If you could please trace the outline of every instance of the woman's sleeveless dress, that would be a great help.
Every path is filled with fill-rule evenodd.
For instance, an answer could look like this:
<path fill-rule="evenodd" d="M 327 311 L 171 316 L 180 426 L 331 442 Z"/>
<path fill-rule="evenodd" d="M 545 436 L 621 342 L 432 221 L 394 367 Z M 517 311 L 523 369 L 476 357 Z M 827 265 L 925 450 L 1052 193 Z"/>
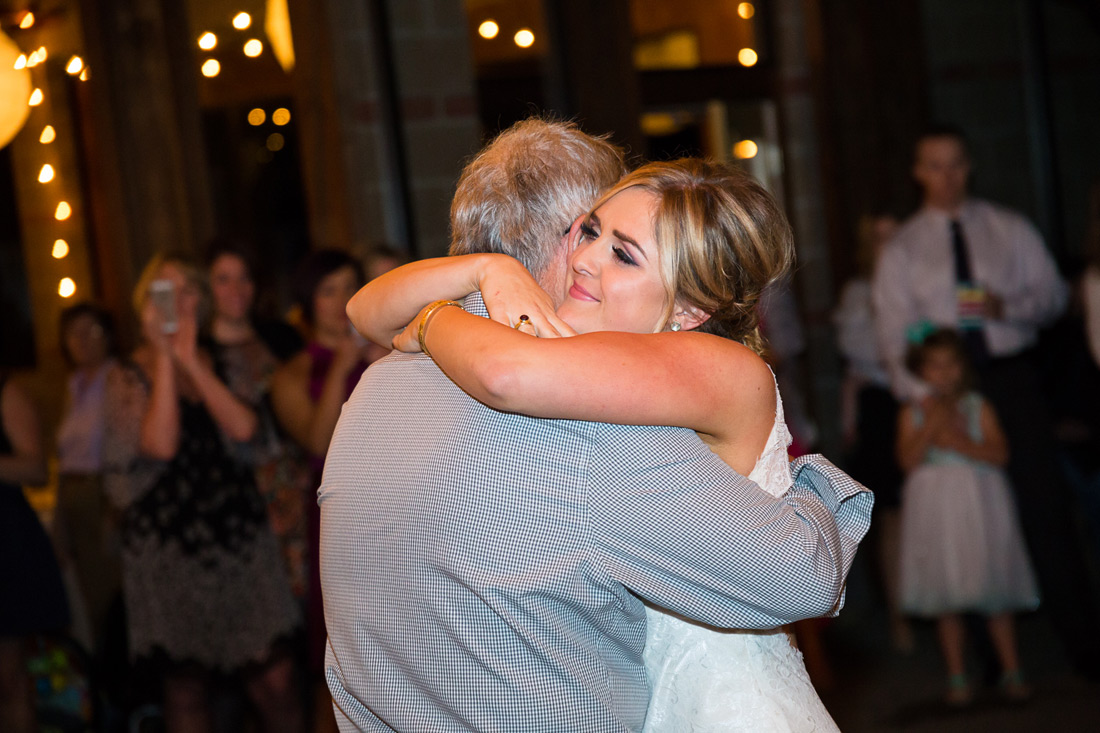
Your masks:
<path fill-rule="evenodd" d="M 767 631 L 730 631 L 711 628 L 647 606 L 648 632 L 644 660 L 652 691 L 644 732 L 649 733 L 677 733 L 782 732 L 839 731 L 811 684 L 800 652 L 793 645 L 791 636 L 783 629 Z M 784 420 L 782 403 L 777 389 L 776 418 L 764 451 L 749 476 L 766 492 L 779 497 L 793 484 L 786 450 L 792 439 Z"/>

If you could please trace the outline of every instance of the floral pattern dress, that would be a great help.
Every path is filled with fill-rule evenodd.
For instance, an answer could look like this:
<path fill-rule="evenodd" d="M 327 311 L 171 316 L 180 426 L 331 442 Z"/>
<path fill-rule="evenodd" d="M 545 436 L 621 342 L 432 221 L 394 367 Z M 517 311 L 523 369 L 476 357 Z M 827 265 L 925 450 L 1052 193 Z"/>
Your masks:
<path fill-rule="evenodd" d="M 109 378 L 107 403 L 108 419 L 104 443 L 105 484 L 112 499 L 122 511 L 123 581 L 132 656 L 217 671 L 232 671 L 268 660 L 275 642 L 290 637 L 300 623 L 300 614 L 283 571 L 278 546 L 269 526 L 265 505 L 257 490 L 251 467 L 234 456 L 234 449 L 200 401 L 180 400 L 181 431 L 178 452 L 170 462 L 153 461 L 138 451 L 141 424 L 148 398 L 148 383 L 139 368 L 122 365 Z"/>

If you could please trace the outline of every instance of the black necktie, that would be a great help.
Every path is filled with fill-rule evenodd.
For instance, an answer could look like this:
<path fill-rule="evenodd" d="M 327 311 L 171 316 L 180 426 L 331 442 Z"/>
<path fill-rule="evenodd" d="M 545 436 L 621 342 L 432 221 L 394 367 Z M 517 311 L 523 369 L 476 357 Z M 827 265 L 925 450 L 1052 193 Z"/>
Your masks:
<path fill-rule="evenodd" d="M 951 228 L 956 282 L 958 287 L 974 287 L 967 247 L 959 220 L 952 220 L 950 224 Z M 983 328 L 961 328 L 961 335 L 971 359 L 975 366 L 980 367 L 989 361 L 990 353 L 986 342 Z"/>

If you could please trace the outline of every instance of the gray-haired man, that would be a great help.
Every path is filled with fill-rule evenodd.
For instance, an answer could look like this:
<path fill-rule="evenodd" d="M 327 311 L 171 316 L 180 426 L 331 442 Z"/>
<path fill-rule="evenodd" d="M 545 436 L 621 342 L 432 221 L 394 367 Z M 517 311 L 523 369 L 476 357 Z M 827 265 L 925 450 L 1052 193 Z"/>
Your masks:
<path fill-rule="evenodd" d="M 774 499 L 731 470 L 689 430 L 536 419 L 493 411 L 464 394 L 424 355 L 395 354 L 371 366 L 349 401 L 332 440 L 320 493 L 322 516 L 322 577 L 329 634 L 326 674 L 342 731 L 633 731 L 643 727 L 649 693 L 641 658 L 647 629 L 641 599 L 720 627 L 768 628 L 793 620 L 836 612 L 853 554 L 869 523 L 871 495 L 821 459 L 795 465 L 796 485 L 783 499 Z M 554 295 L 559 293 L 564 230 L 622 170 L 618 151 L 567 124 L 528 120 L 500 135 L 462 174 L 452 211 L 455 252 L 495 250 L 519 256 Z M 465 307 L 484 316 L 484 307 L 475 293 Z"/>

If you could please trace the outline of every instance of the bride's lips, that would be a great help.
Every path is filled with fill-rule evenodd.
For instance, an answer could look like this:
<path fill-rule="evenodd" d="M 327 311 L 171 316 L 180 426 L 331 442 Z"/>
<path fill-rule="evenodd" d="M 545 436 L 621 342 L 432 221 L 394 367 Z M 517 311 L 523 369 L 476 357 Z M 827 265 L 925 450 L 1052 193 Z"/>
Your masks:
<path fill-rule="evenodd" d="M 599 300 L 577 283 L 573 283 L 569 290 L 569 295 L 574 298 L 580 300 L 585 300 L 595 302 Z"/>

